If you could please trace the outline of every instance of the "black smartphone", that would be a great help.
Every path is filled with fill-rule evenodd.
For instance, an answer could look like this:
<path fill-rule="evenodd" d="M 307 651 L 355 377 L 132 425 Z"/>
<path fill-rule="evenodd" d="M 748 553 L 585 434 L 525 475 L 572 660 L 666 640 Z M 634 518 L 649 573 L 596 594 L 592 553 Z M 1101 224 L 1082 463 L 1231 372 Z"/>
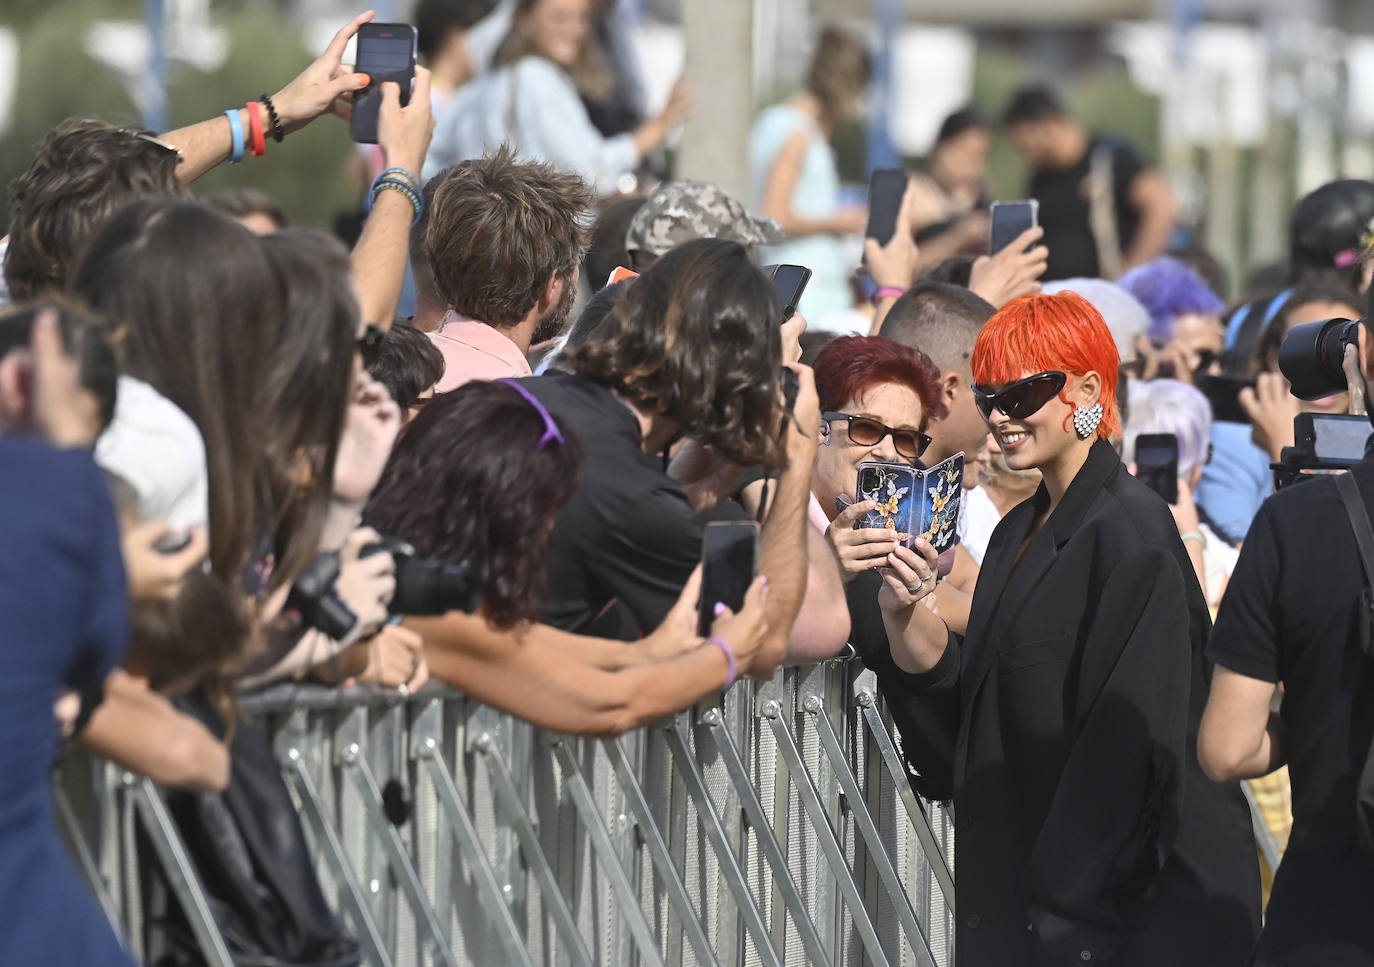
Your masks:
<path fill-rule="evenodd" d="M 1178 502 L 1178 443 L 1175 434 L 1141 434 L 1136 438 L 1135 449 L 1136 476 L 1172 505 Z"/>
<path fill-rule="evenodd" d="M 1014 201 L 997 201 L 992 203 L 990 211 L 989 254 L 995 255 L 1013 243 L 1023 232 L 1038 225 L 1038 199 Z"/>
<path fill-rule="evenodd" d="M 866 237 L 875 239 L 882 245 L 886 245 L 895 234 L 896 224 L 909 180 L 907 172 L 902 169 L 875 169 L 871 176 L 868 199 L 869 213 Z"/>
<path fill-rule="evenodd" d="M 1256 384 L 1254 380 L 1200 373 L 1194 376 L 1194 386 L 1209 400 L 1214 421 L 1245 424 L 1250 422 L 1249 417 L 1239 402 L 1239 394 L 1243 388 L 1254 388 Z"/>
<path fill-rule="evenodd" d="M 768 273 L 775 287 L 782 309 L 783 320 L 787 321 L 796 313 L 800 300 L 812 275 L 812 271 L 808 268 L 799 265 L 783 264 L 764 267 L 764 271 Z"/>
<path fill-rule="evenodd" d="M 714 610 L 717 603 L 723 603 L 737 614 L 743 606 L 745 597 L 756 575 L 758 552 L 759 526 L 750 520 L 707 523 L 703 535 L 703 574 L 699 607 L 698 635 L 708 637 L 715 618 Z"/>
<path fill-rule="evenodd" d="M 356 55 L 355 72 L 369 74 L 370 84 L 354 95 L 350 125 L 351 140 L 360 143 L 377 144 L 379 112 L 382 98 L 380 85 L 385 82 L 396 82 L 400 87 L 400 99 L 403 106 L 408 104 L 412 91 L 417 52 L 417 31 L 412 25 L 397 23 L 368 23 L 361 27 L 356 36 Z"/>
<path fill-rule="evenodd" d="M 1366 444 L 1373 430 L 1367 417 L 1358 415 L 1301 413 L 1295 418 L 1295 441 L 1298 449 L 1315 455 L 1319 461 L 1347 464 L 1361 461 L 1364 457 Z"/>

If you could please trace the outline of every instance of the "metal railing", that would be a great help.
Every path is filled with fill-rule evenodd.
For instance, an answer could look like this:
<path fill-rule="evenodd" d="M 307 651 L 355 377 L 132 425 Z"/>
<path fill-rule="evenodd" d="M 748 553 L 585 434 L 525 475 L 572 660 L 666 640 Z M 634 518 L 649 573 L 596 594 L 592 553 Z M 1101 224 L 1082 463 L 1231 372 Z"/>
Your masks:
<path fill-rule="evenodd" d="M 385 967 L 420 965 L 762 965 L 826 964 L 946 967 L 953 963 L 952 823 L 946 811 L 913 795 L 872 677 L 855 663 L 835 661 L 782 672 L 770 683 L 744 683 L 679 715 L 611 741 L 579 739 L 539 730 L 451 691 L 429 690 L 408 698 L 359 690 L 283 687 L 244 699 L 244 712 L 267 724 L 329 898 L 358 938 L 365 962 Z M 194 872 L 157 788 L 104 763 L 65 768 L 58 813 L 80 865 L 102 906 L 137 958 L 143 958 L 139 861 L 160 864 L 210 966 L 231 964 Z M 394 821 L 397 783 L 409 805 L 399 826 Z M 135 849 L 140 834 L 153 848 Z"/>

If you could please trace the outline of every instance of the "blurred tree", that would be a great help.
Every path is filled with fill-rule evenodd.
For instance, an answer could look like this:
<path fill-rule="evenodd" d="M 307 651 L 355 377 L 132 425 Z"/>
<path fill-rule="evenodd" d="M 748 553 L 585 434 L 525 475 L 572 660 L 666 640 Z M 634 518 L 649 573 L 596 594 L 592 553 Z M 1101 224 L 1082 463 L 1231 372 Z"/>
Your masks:
<path fill-rule="evenodd" d="M 136 21 L 143 15 L 140 0 L 69 0 L 34 10 L 39 4 L 18 0 L 18 10 L 8 6 L 16 0 L 5 0 L 5 18 L 20 31 L 19 82 L 11 129 L 0 143 L 0 183 L 6 184 L 26 167 L 45 131 L 68 116 L 96 117 L 116 124 L 140 125 L 139 113 L 120 78 L 84 51 L 88 25 L 95 19 L 123 18 Z M 171 122 L 174 127 L 210 118 L 230 107 L 281 88 L 319 52 L 305 52 L 294 30 L 283 30 L 283 22 L 271 4 L 226 9 L 218 23 L 230 32 L 230 54 L 218 70 L 206 73 L 174 66 L 169 87 Z M 253 185 L 277 196 L 295 223 L 328 228 L 339 209 L 356 209 L 358 192 L 350 187 L 343 173 L 354 149 L 344 123 L 326 116 L 279 145 L 269 140 L 266 157 L 214 170 L 194 185 L 198 195 L 235 185 Z M 8 221 L 7 198 L 1 215 Z"/>

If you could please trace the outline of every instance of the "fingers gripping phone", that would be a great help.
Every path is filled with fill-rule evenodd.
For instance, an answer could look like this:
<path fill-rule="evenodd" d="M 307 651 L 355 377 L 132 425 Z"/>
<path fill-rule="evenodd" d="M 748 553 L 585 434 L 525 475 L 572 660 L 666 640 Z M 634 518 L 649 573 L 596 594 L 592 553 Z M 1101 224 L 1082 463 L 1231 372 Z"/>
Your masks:
<path fill-rule="evenodd" d="M 797 265 L 784 264 L 765 267 L 764 271 L 768 273 L 775 287 L 782 309 L 782 317 L 784 321 L 791 319 L 796 312 L 801 298 L 812 275 L 812 271 L 808 268 Z"/>
<path fill-rule="evenodd" d="M 357 143 L 377 144 L 379 115 L 382 97 L 381 83 L 396 82 L 400 88 L 400 103 L 404 106 L 408 104 L 412 92 L 417 52 L 417 31 L 412 25 L 393 23 L 367 23 L 359 29 L 356 40 L 357 48 L 355 71 L 369 75 L 370 83 L 354 95 L 350 125 L 351 138 Z"/>
<path fill-rule="evenodd" d="M 1010 245 L 1023 233 L 1029 229 L 1038 225 L 1038 199 L 1016 201 L 998 201 L 991 204 L 990 215 L 989 254 L 996 255 Z"/>
<path fill-rule="evenodd" d="M 703 535 L 703 573 L 699 608 L 698 635 L 708 636 L 715 618 L 716 603 L 722 603 L 737 614 L 743 606 L 745 597 L 756 575 L 758 558 L 759 526 L 751 520 L 707 523 Z"/>
<path fill-rule="evenodd" d="M 1162 497 L 1170 504 L 1176 504 L 1178 500 L 1178 448 L 1177 437 L 1173 434 L 1141 434 L 1136 438 L 1135 449 L 1136 476 Z"/>
<path fill-rule="evenodd" d="M 882 245 L 887 245 L 895 235 L 897 221 L 908 184 L 908 173 L 902 169 L 875 169 L 871 177 L 869 191 L 869 218 L 865 236 L 874 239 Z"/>

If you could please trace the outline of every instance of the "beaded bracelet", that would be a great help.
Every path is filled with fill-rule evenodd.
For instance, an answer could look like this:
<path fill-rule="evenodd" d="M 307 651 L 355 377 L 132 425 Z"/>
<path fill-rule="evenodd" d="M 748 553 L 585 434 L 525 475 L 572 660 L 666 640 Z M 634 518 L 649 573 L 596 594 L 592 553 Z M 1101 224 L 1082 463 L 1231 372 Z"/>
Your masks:
<path fill-rule="evenodd" d="M 403 180 L 407 180 L 416 191 L 420 190 L 420 180 L 416 175 L 407 169 L 400 167 L 390 167 L 381 172 L 377 180 L 393 175 L 399 177 Z"/>
<path fill-rule="evenodd" d="M 727 679 L 722 689 L 728 689 L 736 682 L 738 675 L 735 657 L 732 651 L 724 639 L 717 637 L 712 637 L 705 640 L 705 645 L 714 645 L 722 650 L 727 660 Z"/>
<path fill-rule="evenodd" d="M 388 178 L 375 183 L 371 192 L 369 208 L 375 203 L 375 198 L 380 191 L 388 189 L 399 191 L 410 201 L 415 210 L 415 216 L 411 225 L 417 224 L 423 211 L 423 200 L 420 194 L 401 181 Z"/>
<path fill-rule="evenodd" d="M 232 140 L 231 154 L 229 160 L 229 164 L 238 164 L 243 160 L 245 152 L 245 139 L 243 125 L 237 108 L 223 112 L 230 125 Z"/>
<path fill-rule="evenodd" d="M 281 143 L 284 138 L 284 131 L 280 123 L 279 118 L 271 99 L 268 95 L 264 93 L 259 98 L 260 102 L 264 104 L 268 112 L 273 138 L 277 143 Z"/>

